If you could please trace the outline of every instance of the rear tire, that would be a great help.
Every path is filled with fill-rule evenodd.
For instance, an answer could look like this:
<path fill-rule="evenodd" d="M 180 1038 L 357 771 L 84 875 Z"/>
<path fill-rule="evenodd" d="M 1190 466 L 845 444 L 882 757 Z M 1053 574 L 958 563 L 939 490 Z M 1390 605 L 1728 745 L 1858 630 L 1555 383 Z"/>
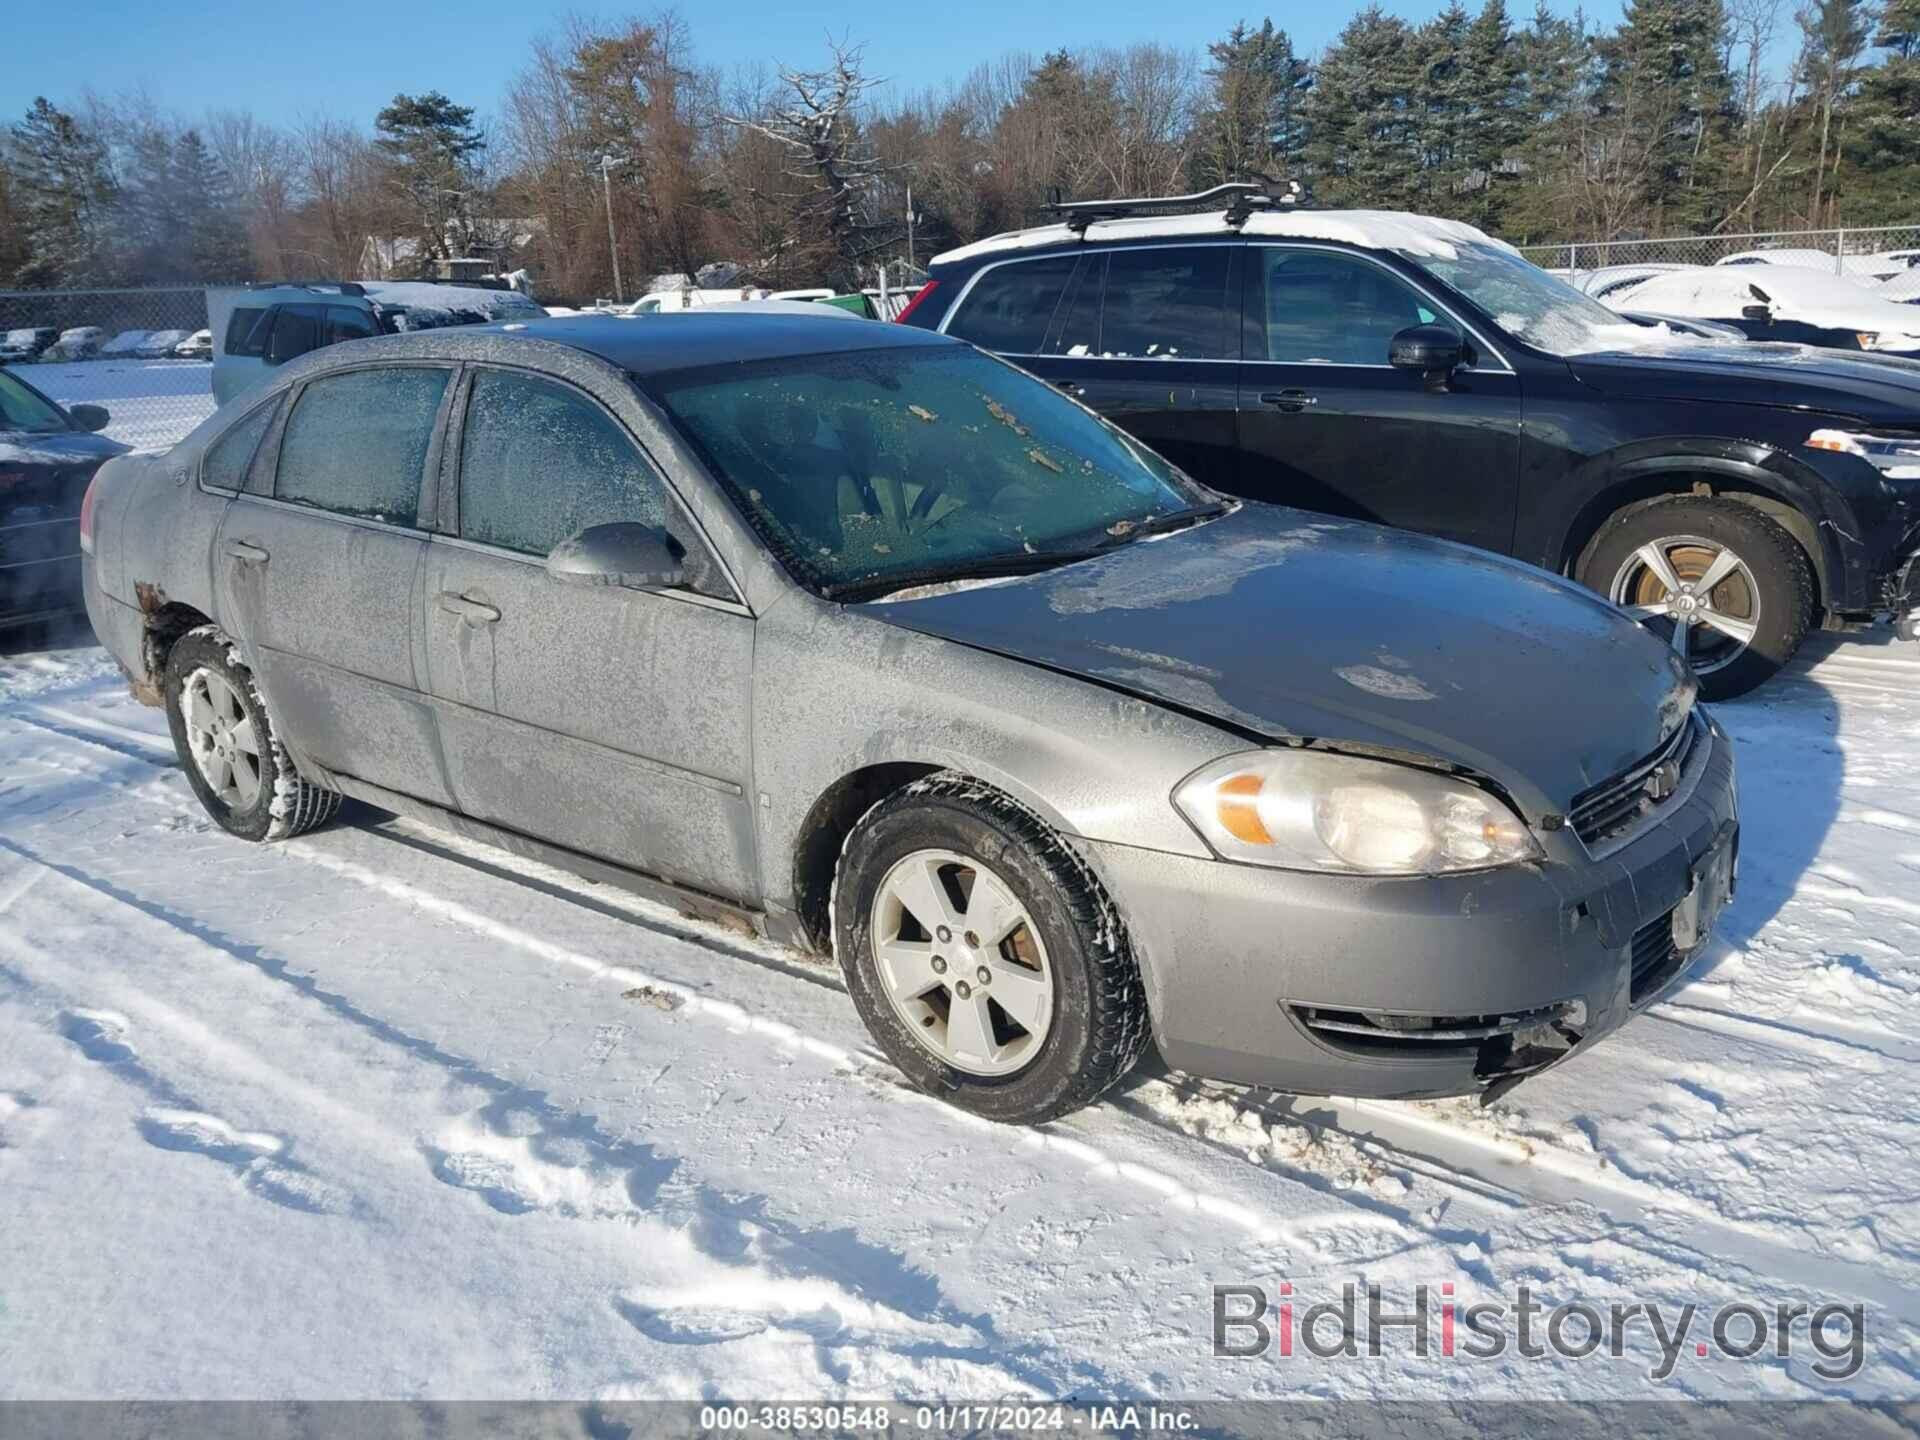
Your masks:
<path fill-rule="evenodd" d="M 1129 1073 L 1150 1037 L 1144 986 L 1125 928 L 1087 864 L 1038 817 L 1006 796 L 951 771 L 913 783 L 878 802 L 854 827 L 842 851 L 832 898 L 834 947 L 856 1006 L 877 1043 L 919 1089 L 984 1117 L 1011 1124 L 1041 1124 L 1089 1104 Z M 979 933 L 989 896 L 996 911 L 1018 919 L 1002 938 Z M 939 960 L 916 979 L 903 979 L 898 955 L 919 951 Z M 935 876 L 926 906 L 899 898 L 914 893 L 902 877 Z M 969 1005 L 978 1006 L 987 1046 L 960 1020 Z M 1028 1005 L 1044 986 L 1045 1008 Z"/>
<path fill-rule="evenodd" d="M 1790 534 L 1765 514 L 1740 502 L 1702 497 L 1679 497 L 1650 504 L 1609 520 L 1582 560 L 1576 579 L 1634 613 L 1650 631 L 1679 650 L 1684 643 L 1705 700 L 1718 701 L 1744 694 L 1768 679 L 1794 656 L 1812 622 L 1816 604 L 1814 573 L 1806 555 Z M 1661 561 L 1681 587 L 1676 590 L 1659 571 Z M 1696 590 L 1692 582 L 1712 578 L 1719 573 L 1715 584 Z"/>
<path fill-rule="evenodd" d="M 239 662 L 232 640 L 214 625 L 189 630 L 170 650 L 163 677 L 165 707 L 180 762 L 195 793 L 216 823 L 239 838 L 258 842 L 291 838 L 325 822 L 337 812 L 342 796 L 302 779 L 279 741 L 251 671 Z"/>

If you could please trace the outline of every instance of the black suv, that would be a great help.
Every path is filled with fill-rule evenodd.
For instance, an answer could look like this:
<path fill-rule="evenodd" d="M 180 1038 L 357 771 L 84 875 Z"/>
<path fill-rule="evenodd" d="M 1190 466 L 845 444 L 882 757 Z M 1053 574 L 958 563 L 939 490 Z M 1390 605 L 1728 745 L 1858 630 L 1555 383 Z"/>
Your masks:
<path fill-rule="evenodd" d="M 1890 612 L 1913 639 L 1920 539 L 1920 362 L 1792 346 L 1703 340 L 1628 321 L 1468 225 L 1395 213 L 1294 211 L 1239 203 L 1225 213 L 1143 216 L 1106 201 L 1054 226 L 995 237 L 940 256 L 901 322 L 941 330 L 1009 358 L 1106 415 L 1201 480 L 1232 494 L 1396 525 L 1506 553 L 1578 579 L 1645 620 L 1691 660 L 1709 699 L 1744 693 L 1787 662 L 1810 627 L 1853 628 Z"/>

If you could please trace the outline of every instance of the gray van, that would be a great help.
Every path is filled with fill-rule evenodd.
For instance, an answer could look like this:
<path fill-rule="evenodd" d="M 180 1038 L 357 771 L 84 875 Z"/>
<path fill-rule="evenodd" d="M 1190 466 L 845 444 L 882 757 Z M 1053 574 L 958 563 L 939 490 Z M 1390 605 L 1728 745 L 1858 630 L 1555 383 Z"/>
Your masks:
<path fill-rule="evenodd" d="M 423 281 L 291 282 L 208 289 L 207 300 L 213 347 L 212 392 L 221 406 L 281 364 L 310 351 L 347 340 L 449 326 L 544 318 L 547 312 L 521 292 Z"/>

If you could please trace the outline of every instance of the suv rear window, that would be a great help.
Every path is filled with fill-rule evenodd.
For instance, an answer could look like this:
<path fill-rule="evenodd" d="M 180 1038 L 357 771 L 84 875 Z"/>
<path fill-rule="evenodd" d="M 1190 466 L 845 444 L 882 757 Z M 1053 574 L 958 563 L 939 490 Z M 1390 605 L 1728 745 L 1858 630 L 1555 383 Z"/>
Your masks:
<path fill-rule="evenodd" d="M 984 272 L 974 283 L 945 332 L 991 351 L 1004 354 L 1039 354 L 1062 294 L 1080 256 L 1071 255 L 1001 264 Z"/>
<path fill-rule="evenodd" d="M 227 326 L 223 350 L 229 356 L 259 356 L 263 354 L 268 327 L 258 323 L 266 312 L 258 307 L 235 308 L 231 313 Z"/>

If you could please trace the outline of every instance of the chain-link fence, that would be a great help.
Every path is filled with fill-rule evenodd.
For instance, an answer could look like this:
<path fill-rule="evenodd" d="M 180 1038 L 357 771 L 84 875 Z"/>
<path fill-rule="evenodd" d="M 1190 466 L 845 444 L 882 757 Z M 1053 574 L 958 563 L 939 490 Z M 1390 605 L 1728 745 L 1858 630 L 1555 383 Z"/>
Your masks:
<path fill-rule="evenodd" d="M 1899 226 L 1577 242 L 1521 248 L 1521 254 L 1546 269 L 1583 274 L 1615 266 L 1705 266 L 1736 263 L 1787 264 L 1829 271 L 1871 287 L 1892 289 L 1891 299 L 1920 298 L 1920 224 Z"/>
<path fill-rule="evenodd" d="M 138 447 L 172 445 L 215 410 L 211 387 L 211 352 L 205 287 L 195 287 L 0 292 L 0 361 L 53 400 L 67 406 L 86 402 L 105 406 L 111 416 L 105 434 Z"/>

